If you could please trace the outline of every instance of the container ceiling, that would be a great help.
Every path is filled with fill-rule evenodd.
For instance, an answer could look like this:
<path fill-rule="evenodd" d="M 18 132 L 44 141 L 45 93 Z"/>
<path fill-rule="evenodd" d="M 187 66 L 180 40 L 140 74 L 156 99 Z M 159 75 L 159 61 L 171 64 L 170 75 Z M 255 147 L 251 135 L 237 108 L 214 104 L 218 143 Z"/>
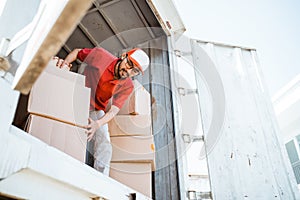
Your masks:
<path fill-rule="evenodd" d="M 101 46 L 115 54 L 119 53 L 123 49 L 127 49 L 150 40 L 157 38 L 165 34 L 155 16 L 145 0 L 96 0 L 76 28 L 58 54 L 61 57 L 65 57 L 73 48 L 89 48 L 97 46 Z"/>

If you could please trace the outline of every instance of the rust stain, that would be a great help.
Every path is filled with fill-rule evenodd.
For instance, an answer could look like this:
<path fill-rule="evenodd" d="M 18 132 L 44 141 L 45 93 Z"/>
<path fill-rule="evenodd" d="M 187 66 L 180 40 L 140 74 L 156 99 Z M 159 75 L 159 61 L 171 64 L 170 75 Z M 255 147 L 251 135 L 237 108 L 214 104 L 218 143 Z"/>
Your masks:
<path fill-rule="evenodd" d="M 169 29 L 172 29 L 171 23 L 168 21 L 166 21 L 166 24 Z"/>

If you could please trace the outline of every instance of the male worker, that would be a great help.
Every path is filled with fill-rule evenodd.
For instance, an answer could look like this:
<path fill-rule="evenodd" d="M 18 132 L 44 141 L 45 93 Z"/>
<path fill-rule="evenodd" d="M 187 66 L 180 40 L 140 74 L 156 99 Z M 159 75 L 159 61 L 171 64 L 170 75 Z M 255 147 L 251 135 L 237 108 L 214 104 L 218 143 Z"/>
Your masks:
<path fill-rule="evenodd" d="M 75 61 L 77 58 L 85 63 L 84 75 L 86 76 L 86 86 L 91 88 L 90 109 L 90 114 L 89 123 L 86 127 L 87 129 L 88 141 L 94 140 L 94 168 L 106 175 L 109 175 L 109 168 L 112 152 L 107 122 L 109 122 L 119 111 L 122 106 L 133 90 L 133 85 L 131 77 L 144 73 L 149 64 L 149 58 L 143 50 L 136 48 L 122 54 L 119 59 L 102 48 L 95 48 L 91 49 L 85 48 L 83 49 L 75 49 L 64 59 L 58 59 L 57 64 L 58 67 L 71 66 L 71 62 Z M 110 109 L 105 113 L 108 103 L 112 97 L 112 104 Z"/>

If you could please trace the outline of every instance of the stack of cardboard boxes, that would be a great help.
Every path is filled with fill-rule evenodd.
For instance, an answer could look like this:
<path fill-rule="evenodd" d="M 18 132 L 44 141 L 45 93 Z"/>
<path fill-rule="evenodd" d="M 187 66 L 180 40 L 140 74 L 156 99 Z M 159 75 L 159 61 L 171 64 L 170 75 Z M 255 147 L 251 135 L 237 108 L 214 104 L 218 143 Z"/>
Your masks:
<path fill-rule="evenodd" d="M 134 90 L 131 95 L 115 118 L 109 122 L 109 128 L 113 150 L 110 172 L 111 177 L 128 186 L 149 197 L 151 197 L 152 191 L 152 171 L 155 170 L 155 150 L 151 124 L 151 106 L 150 95 L 144 87 L 136 80 L 134 82 Z"/>
<path fill-rule="evenodd" d="M 55 147 L 77 159 L 85 163 L 87 136 L 86 136 L 84 127 L 88 123 L 90 95 L 90 89 L 85 87 L 85 76 L 57 68 L 54 61 L 50 61 L 47 67 L 40 76 L 34 85 L 31 91 L 28 104 L 28 110 L 30 114 L 27 130 L 30 134 L 40 139 L 51 146 Z"/>
<path fill-rule="evenodd" d="M 28 110 L 30 114 L 29 120 L 27 128 L 27 132 L 48 144 L 62 151 L 85 163 L 87 136 L 83 127 L 87 125 L 87 120 L 89 116 L 90 89 L 85 87 L 85 77 L 81 75 L 57 68 L 54 61 L 50 61 L 47 67 L 40 76 L 34 85 L 31 91 L 28 104 Z M 155 170 L 155 150 L 151 124 L 151 114 L 150 95 L 138 81 L 134 81 L 134 90 L 130 97 L 125 103 L 123 107 L 115 118 L 109 122 L 109 128 L 113 150 L 110 173 L 111 177 L 145 195 L 151 197 L 152 191 L 152 171 Z"/>

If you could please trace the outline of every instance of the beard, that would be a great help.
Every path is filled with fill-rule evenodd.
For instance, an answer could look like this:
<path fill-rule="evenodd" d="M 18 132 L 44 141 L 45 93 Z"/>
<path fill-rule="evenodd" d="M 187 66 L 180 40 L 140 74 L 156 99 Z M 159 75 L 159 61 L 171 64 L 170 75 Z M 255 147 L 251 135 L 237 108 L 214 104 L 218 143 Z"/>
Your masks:
<path fill-rule="evenodd" d="M 121 69 L 120 67 L 122 60 L 119 60 L 119 61 L 116 66 L 115 69 L 115 75 L 114 75 L 117 80 L 123 80 L 129 77 L 129 76 L 128 72 L 124 69 Z"/>
<path fill-rule="evenodd" d="M 123 69 L 119 69 L 118 71 L 119 79 L 122 79 L 120 80 L 125 79 L 129 77 L 129 75 L 127 71 Z"/>

